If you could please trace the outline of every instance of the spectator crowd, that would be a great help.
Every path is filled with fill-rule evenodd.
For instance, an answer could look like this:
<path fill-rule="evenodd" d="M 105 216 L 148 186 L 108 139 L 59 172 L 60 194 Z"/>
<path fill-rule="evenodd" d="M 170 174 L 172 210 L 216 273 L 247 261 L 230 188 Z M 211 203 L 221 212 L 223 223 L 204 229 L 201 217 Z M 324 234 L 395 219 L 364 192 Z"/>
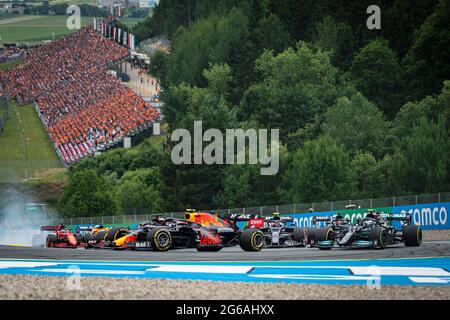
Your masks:
<path fill-rule="evenodd" d="M 90 27 L 85 27 L 65 37 L 43 45 L 31 51 L 24 59 L 20 66 L 0 74 L 0 81 L 4 90 L 20 103 L 26 104 L 35 101 L 41 118 L 45 124 L 59 154 L 68 163 L 72 163 L 96 151 L 109 143 L 115 142 L 139 127 L 158 118 L 159 113 L 129 88 L 125 86 L 114 76 L 108 72 L 109 65 L 127 56 L 128 50 L 116 43 L 104 38 Z"/>

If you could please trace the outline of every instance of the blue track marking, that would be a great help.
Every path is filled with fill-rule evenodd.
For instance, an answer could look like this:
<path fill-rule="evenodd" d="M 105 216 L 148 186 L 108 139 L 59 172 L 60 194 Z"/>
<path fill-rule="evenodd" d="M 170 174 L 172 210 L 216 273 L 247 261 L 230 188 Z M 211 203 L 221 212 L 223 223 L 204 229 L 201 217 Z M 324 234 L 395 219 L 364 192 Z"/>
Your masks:
<path fill-rule="evenodd" d="M 450 286 L 450 257 L 436 258 L 368 260 L 309 261 L 293 262 L 277 262 L 273 261 L 257 262 L 146 262 L 139 262 L 47 260 L 0 260 L 0 274 L 18 274 L 56 276 L 71 276 L 78 275 L 86 277 L 96 276 L 122 278 L 151 278 L 226 281 L 259 282 L 280 282 L 340 285 L 364 284 L 368 283 L 381 285 Z"/>

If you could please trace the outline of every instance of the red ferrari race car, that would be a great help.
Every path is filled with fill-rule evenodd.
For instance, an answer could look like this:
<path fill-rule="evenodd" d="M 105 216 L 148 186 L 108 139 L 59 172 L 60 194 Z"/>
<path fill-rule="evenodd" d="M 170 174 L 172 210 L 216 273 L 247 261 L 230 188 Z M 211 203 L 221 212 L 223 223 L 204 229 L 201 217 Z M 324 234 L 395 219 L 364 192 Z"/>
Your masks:
<path fill-rule="evenodd" d="M 33 236 L 33 243 L 38 243 L 38 237 L 42 238 L 45 237 L 45 247 L 70 248 L 78 248 L 78 243 L 74 234 L 68 229 L 63 225 L 58 225 L 56 226 L 43 226 L 40 228 L 41 232 L 41 235 L 37 235 Z"/>

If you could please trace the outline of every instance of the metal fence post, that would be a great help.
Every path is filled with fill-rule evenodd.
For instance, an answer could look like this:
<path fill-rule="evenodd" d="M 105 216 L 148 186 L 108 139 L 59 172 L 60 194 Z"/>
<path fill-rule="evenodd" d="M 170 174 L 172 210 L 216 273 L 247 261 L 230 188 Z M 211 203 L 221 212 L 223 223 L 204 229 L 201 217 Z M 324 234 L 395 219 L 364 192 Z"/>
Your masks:
<path fill-rule="evenodd" d="M 114 224 L 115 218 L 116 217 L 112 216 L 112 224 Z"/>
<path fill-rule="evenodd" d="M 294 203 L 293 207 L 293 211 L 295 211 L 292 213 L 296 213 L 296 204 Z"/>
<path fill-rule="evenodd" d="M 93 223 L 93 217 L 91 217 L 91 226 Z"/>
<path fill-rule="evenodd" d="M 264 215 L 263 214 L 263 208 L 261 205 L 260 210 L 260 216 Z"/>
<path fill-rule="evenodd" d="M 393 197 L 393 208 L 395 205 L 395 197 Z"/>
<path fill-rule="evenodd" d="M 438 193 L 438 203 L 442 202 L 441 201 L 441 195 L 442 194 Z"/>
<path fill-rule="evenodd" d="M 279 205 L 276 205 L 276 212 L 279 212 Z"/>
<path fill-rule="evenodd" d="M 370 199 L 370 208 L 373 208 L 373 199 Z"/>
<path fill-rule="evenodd" d="M 71 223 L 69 224 L 73 225 L 73 220 L 71 216 L 70 221 Z"/>
<path fill-rule="evenodd" d="M 104 217 L 102 215 L 101 220 L 102 226 L 104 223 Z"/>
<path fill-rule="evenodd" d="M 418 203 L 418 196 L 416 193 L 415 198 L 415 205 L 419 204 Z"/>
<path fill-rule="evenodd" d="M 333 202 L 330 202 L 330 211 L 333 211 Z"/>

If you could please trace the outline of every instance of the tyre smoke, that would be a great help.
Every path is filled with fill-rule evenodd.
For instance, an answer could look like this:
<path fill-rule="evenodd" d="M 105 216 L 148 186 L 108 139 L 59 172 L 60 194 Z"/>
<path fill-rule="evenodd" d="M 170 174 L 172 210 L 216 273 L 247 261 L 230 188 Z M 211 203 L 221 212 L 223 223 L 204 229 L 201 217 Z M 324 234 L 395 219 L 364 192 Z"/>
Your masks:
<path fill-rule="evenodd" d="M 7 199 L 6 204 L 3 208 L 0 208 L 0 245 L 40 246 L 44 246 L 46 235 L 40 232 L 40 227 L 44 225 L 51 225 L 52 221 L 48 218 L 46 213 L 40 210 L 29 212 L 26 211 L 27 203 L 33 203 L 32 199 L 17 196 L 11 199 Z"/>

